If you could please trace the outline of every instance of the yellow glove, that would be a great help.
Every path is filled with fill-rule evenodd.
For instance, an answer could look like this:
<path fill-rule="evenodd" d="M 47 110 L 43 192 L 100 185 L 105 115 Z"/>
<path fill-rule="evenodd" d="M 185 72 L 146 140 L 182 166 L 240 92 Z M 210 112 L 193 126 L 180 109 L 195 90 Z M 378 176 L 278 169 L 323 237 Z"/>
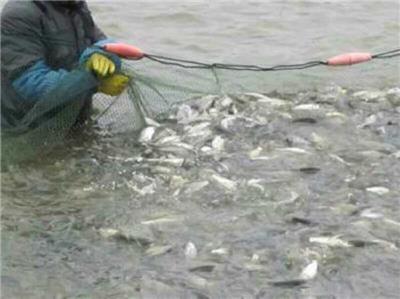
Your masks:
<path fill-rule="evenodd" d="M 104 93 L 108 95 L 115 96 L 121 94 L 126 87 L 129 81 L 129 77 L 126 76 L 121 74 L 115 74 L 111 76 L 100 80 L 100 84 L 98 90 L 100 92 Z"/>
<path fill-rule="evenodd" d="M 95 53 L 90 56 L 90 57 L 86 63 L 86 68 L 88 71 L 92 71 L 97 75 L 101 77 L 105 77 L 109 75 L 113 75 L 115 71 L 115 65 L 110 59 L 103 55 L 101 54 Z"/>

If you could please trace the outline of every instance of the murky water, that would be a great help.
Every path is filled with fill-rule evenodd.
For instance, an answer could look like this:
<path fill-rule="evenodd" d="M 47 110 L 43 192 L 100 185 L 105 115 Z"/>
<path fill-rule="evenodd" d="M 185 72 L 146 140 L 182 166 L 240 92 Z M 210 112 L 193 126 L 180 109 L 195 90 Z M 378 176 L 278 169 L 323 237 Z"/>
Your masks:
<path fill-rule="evenodd" d="M 344 70 L 319 69 L 274 75 L 267 84 L 272 93 L 237 94 L 230 97 L 206 97 L 178 108 L 169 121 L 147 129 L 138 137 L 129 132 L 98 132 L 77 140 L 43 160 L 12 167 L 2 175 L 2 298 L 398 298 L 400 269 L 400 228 L 398 179 L 400 175 L 400 100 L 398 60 L 392 59 Z M 321 4 L 314 2 L 187 2 L 151 2 L 93 3 L 93 13 L 105 31 L 158 53 L 201 60 L 270 64 L 303 61 L 361 48 L 376 51 L 398 46 L 398 4 L 392 1 L 376 2 L 332 1 Z M 314 278 L 299 280 L 300 272 L 313 261 L 318 261 L 318 270 Z M 243 55 L 250 48 L 252 55 Z"/>

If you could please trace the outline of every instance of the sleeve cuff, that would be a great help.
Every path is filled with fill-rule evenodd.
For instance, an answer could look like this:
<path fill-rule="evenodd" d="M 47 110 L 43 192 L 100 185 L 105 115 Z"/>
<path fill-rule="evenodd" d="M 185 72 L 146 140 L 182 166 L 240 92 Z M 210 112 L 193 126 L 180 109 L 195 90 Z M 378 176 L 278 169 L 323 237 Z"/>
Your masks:
<path fill-rule="evenodd" d="M 105 39 L 97 42 L 90 47 L 85 50 L 81 55 L 80 60 L 79 58 L 79 63 L 81 66 L 85 64 L 92 54 L 96 53 L 101 54 L 105 56 L 111 60 L 115 64 L 117 71 L 121 70 L 122 63 L 120 58 L 116 55 L 112 53 L 110 53 L 102 49 L 106 44 L 115 42 L 115 40 L 111 39 Z"/>

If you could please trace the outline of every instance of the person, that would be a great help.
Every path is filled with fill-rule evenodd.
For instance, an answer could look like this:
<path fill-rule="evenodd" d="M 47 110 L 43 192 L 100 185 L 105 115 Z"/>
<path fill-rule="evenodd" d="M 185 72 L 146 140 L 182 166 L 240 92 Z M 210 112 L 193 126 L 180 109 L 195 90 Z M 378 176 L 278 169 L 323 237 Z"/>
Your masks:
<path fill-rule="evenodd" d="M 79 110 L 73 124 L 84 124 L 89 118 L 92 108 L 92 97 L 94 93 L 99 92 L 114 96 L 120 94 L 127 85 L 129 78 L 121 73 L 121 63 L 120 58 L 113 54 L 103 51 L 102 46 L 112 41 L 99 28 L 94 22 L 86 1 L 15 1 L 10 0 L 3 6 L 1 22 L 1 131 L 10 131 L 21 126 L 25 130 L 30 127 L 36 127 L 49 118 L 56 117 L 57 111 L 73 102 Z M 57 97 L 53 96 L 58 89 Z M 40 109 L 45 110 L 41 114 Z"/>

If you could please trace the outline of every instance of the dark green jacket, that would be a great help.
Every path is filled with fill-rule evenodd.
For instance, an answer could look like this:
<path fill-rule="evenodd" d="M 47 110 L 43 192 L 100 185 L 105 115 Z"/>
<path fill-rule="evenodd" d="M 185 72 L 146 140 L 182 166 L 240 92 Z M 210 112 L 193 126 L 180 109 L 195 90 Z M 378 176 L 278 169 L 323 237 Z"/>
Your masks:
<path fill-rule="evenodd" d="M 38 126 L 39 119 L 46 117 L 52 117 L 57 113 L 53 108 L 66 105 L 71 101 L 81 101 L 81 117 L 86 118 L 91 105 L 91 96 L 97 86 L 97 80 L 92 74 L 81 69 L 78 64 L 79 59 L 84 51 L 98 41 L 107 38 L 94 23 L 88 8 L 84 0 L 71 9 L 56 2 L 50 1 L 8 1 L 3 8 L 1 20 L 1 129 L 14 129 L 20 127 Z M 33 101 L 22 97 L 13 84 L 17 78 L 39 65 L 47 66 L 51 72 L 48 81 L 55 85 L 60 86 L 66 93 L 62 96 L 52 87 L 50 94 L 54 99 L 37 99 Z M 33 73 L 30 79 L 34 79 L 37 73 Z M 42 101 L 53 101 L 47 104 Z M 43 73 L 43 67 L 38 69 Z M 49 111 L 45 110 L 50 107 Z"/>

